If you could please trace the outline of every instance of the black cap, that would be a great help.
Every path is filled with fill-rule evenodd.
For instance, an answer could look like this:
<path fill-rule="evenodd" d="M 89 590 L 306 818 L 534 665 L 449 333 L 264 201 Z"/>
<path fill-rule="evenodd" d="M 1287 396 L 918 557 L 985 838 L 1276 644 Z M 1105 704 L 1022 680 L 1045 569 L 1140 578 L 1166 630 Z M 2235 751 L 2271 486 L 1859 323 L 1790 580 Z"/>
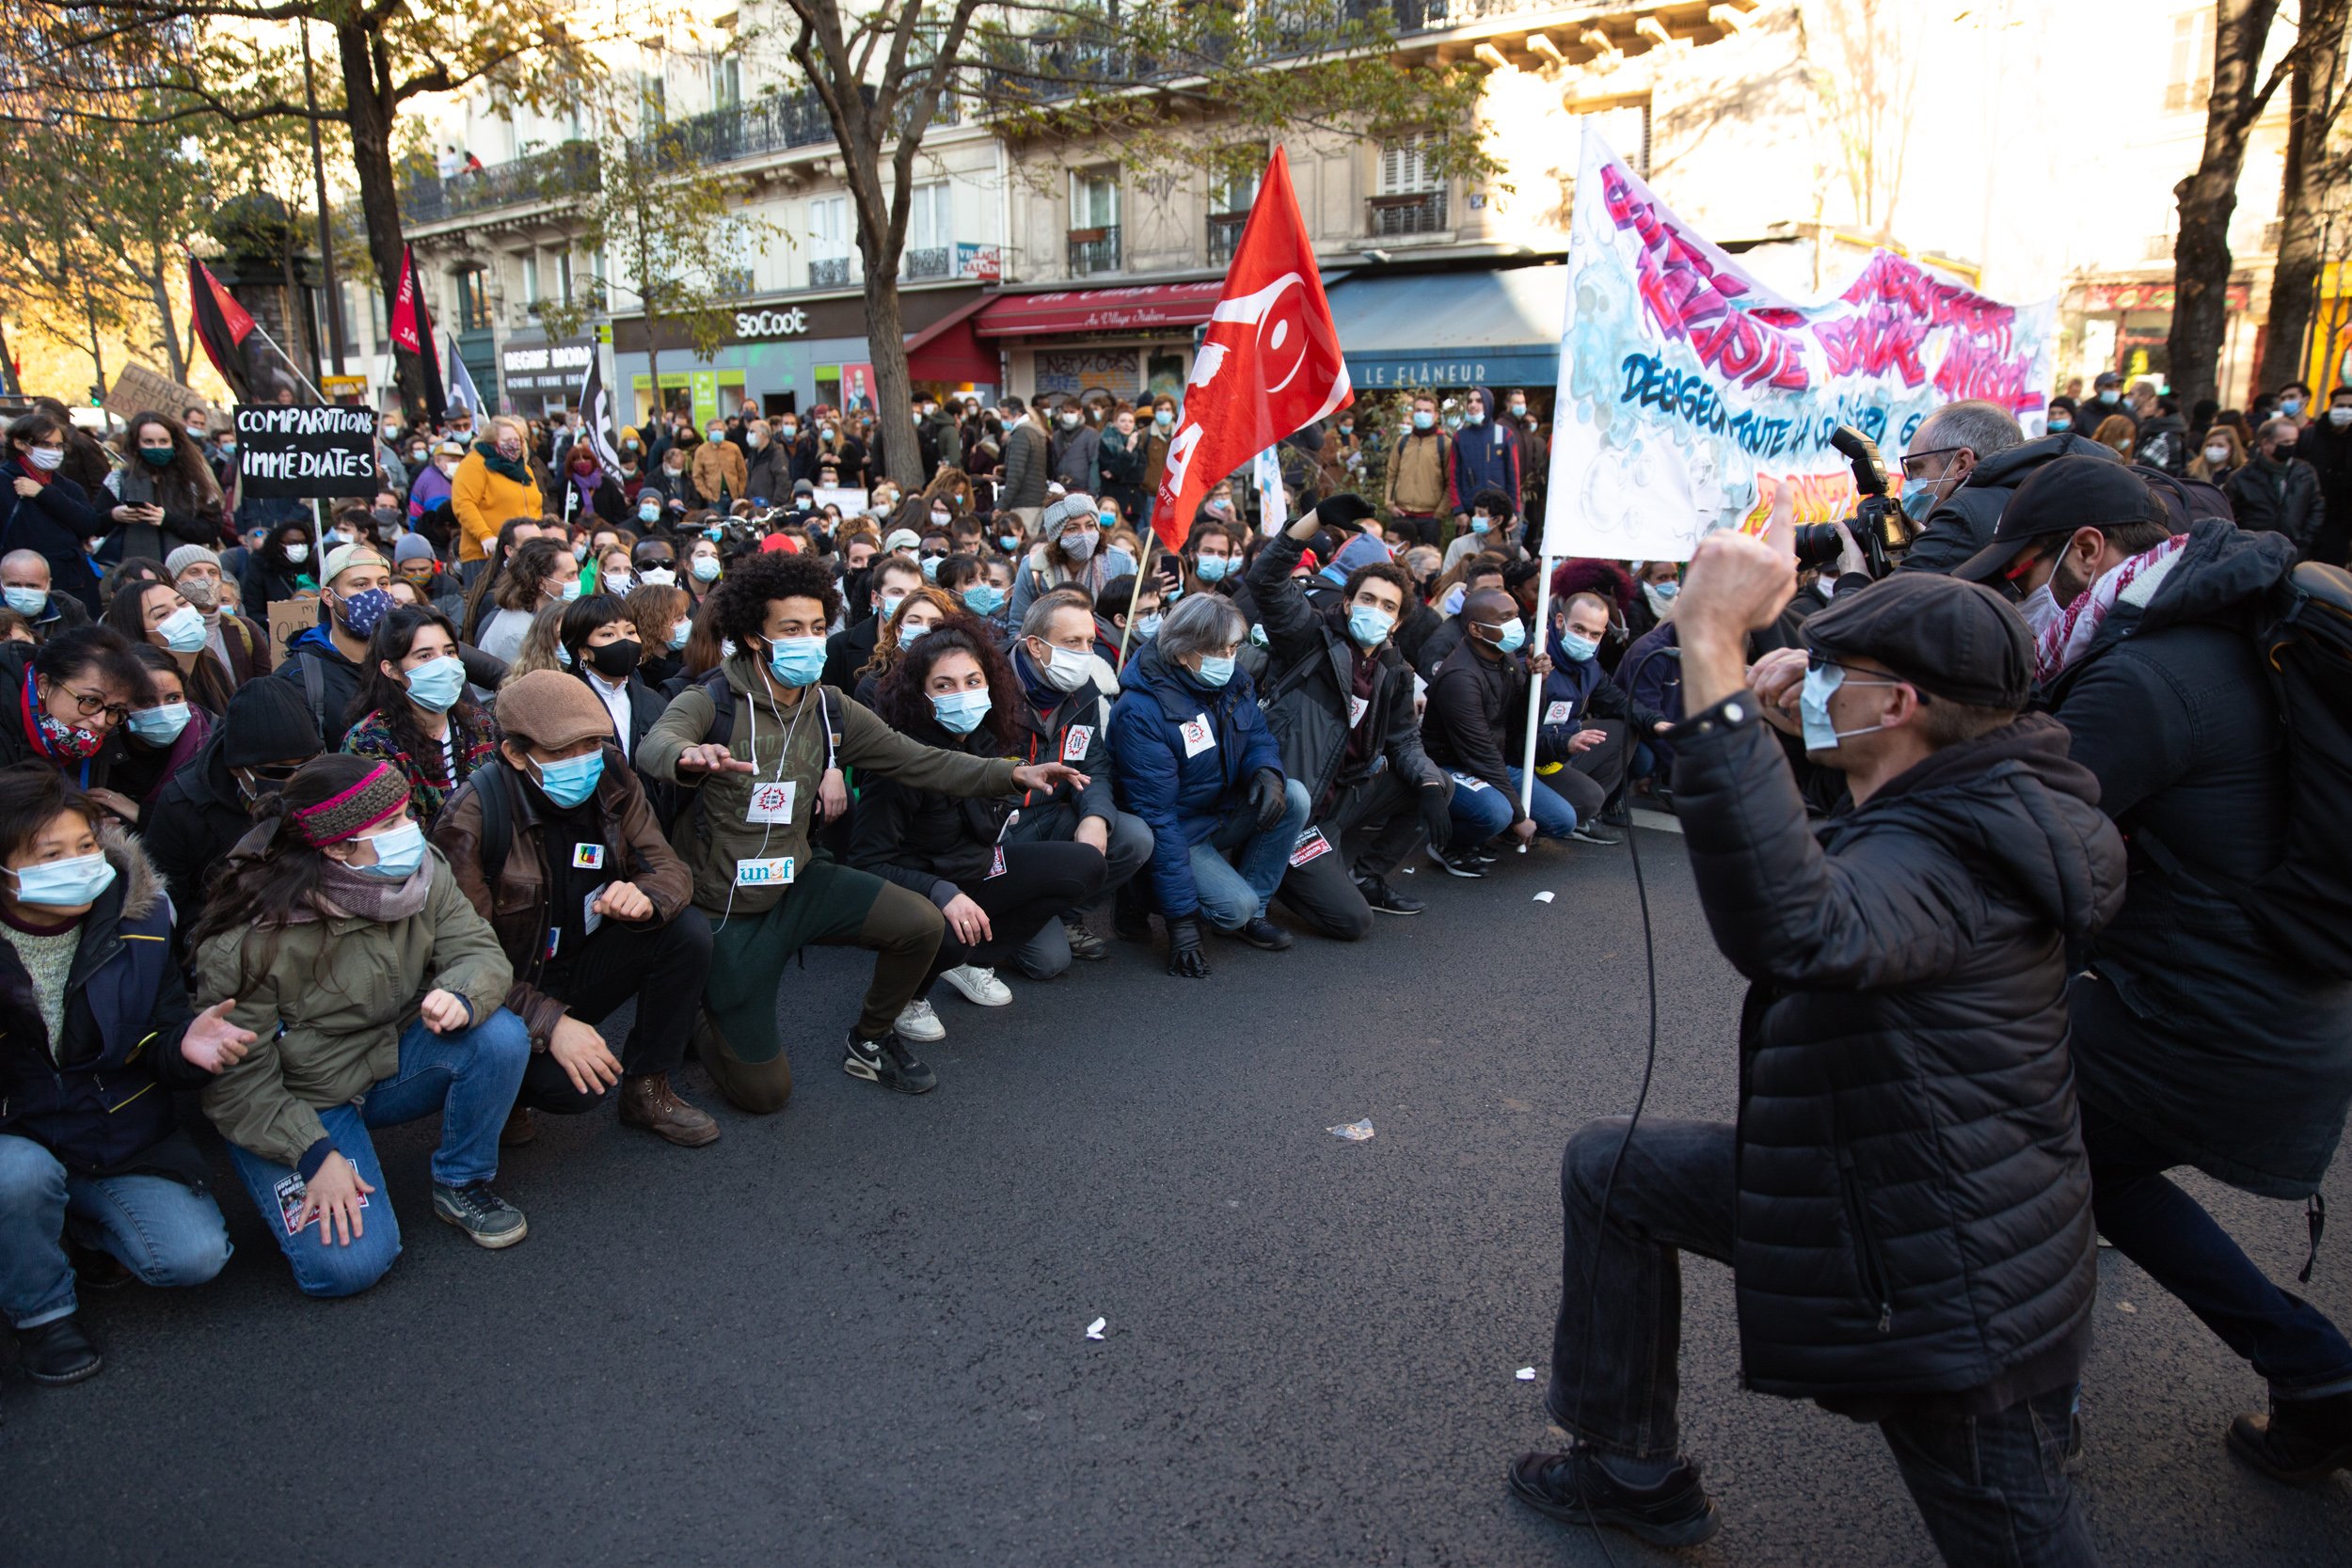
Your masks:
<path fill-rule="evenodd" d="M 1952 576 L 1973 582 L 1989 582 L 2002 578 L 2028 546 L 2037 540 L 2069 536 L 2084 527 L 2104 528 L 2144 522 L 2169 527 L 2167 508 L 2137 472 L 2118 461 L 2087 455 L 2061 456 L 2039 467 L 2011 493 L 2001 513 L 1990 545 L 1953 570 Z"/>
<path fill-rule="evenodd" d="M 1839 656 L 1867 657 L 1931 695 L 1974 705 L 2013 711 L 2025 706 L 2033 673 L 2033 639 L 2021 615 L 1991 589 L 1929 572 L 1901 572 L 1867 587 L 1840 592 L 1829 607 L 1806 619 L 1802 633 L 1812 651 L 1834 658 Z"/>
<path fill-rule="evenodd" d="M 222 723 L 221 757 L 227 767 L 246 768 L 312 757 L 322 751 L 322 738 L 301 686 L 288 679 L 265 678 L 247 681 L 228 703 Z"/>
<path fill-rule="evenodd" d="M 2120 372 L 2112 371 L 2098 373 L 2094 382 L 2094 388 L 2122 386 L 2123 378 Z"/>

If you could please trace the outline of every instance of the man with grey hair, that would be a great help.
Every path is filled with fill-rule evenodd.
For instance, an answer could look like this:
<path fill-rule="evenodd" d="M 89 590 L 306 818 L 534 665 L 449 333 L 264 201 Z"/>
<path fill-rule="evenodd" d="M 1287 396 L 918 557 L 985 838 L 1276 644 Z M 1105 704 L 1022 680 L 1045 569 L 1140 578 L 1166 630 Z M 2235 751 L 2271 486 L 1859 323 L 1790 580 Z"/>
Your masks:
<path fill-rule="evenodd" d="M 1110 724 L 1119 801 L 1154 833 L 1149 888 L 1168 927 L 1170 974 L 1198 979 L 1210 974 L 1201 946 L 1201 921 L 1263 951 L 1287 950 L 1293 938 L 1265 918 L 1267 903 L 1281 881 L 1312 808 L 1306 785 L 1283 776 L 1280 752 L 1259 705 L 1250 677 L 1235 661 L 1248 626 L 1239 610 L 1219 594 L 1185 596 L 1121 674 L 1127 688 L 1112 710 Z"/>
<path fill-rule="evenodd" d="M 1917 531 L 1902 564 L 1907 569 L 1948 573 L 1991 543 L 1994 531 L 2011 493 L 2029 474 L 2059 456 L 2095 453 L 2117 461 L 2115 453 L 2088 439 L 2088 434 L 2072 432 L 2027 440 L 2016 419 L 2001 405 L 1982 400 L 1963 400 L 1934 409 L 1905 442 L 1902 462 L 1903 510 Z"/>

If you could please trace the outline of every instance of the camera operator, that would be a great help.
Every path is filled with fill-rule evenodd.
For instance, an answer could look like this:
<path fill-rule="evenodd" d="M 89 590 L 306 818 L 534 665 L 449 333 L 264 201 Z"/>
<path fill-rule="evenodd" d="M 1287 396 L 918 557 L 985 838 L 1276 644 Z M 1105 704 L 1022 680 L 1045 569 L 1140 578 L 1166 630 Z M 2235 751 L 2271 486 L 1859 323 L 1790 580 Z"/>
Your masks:
<path fill-rule="evenodd" d="M 1989 401 L 1963 400 L 1940 406 L 1926 417 L 1904 446 L 1902 505 L 1916 532 L 1902 564 L 1903 569 L 1948 573 L 1987 546 L 2010 496 L 2036 470 L 2058 458 L 2080 454 L 2121 464 L 2116 452 L 2090 439 L 2090 432 L 2051 434 L 2029 441 L 2010 412 Z"/>
<path fill-rule="evenodd" d="M 2064 1433 L 2089 1344 L 2096 1275 L 2090 1195 L 2066 1049 L 2068 958 L 2121 904 L 2125 853 L 2058 723 L 2020 714 L 2030 688 L 2032 640 L 2019 616 L 1989 590 L 1932 574 L 1901 574 L 1838 598 L 1804 626 L 1814 661 L 1796 698 L 1813 761 L 1845 772 L 1852 802 L 1813 832 L 1783 753 L 1745 683 L 1747 634 L 1774 621 L 1794 590 L 1792 558 L 1778 529 L 1772 542 L 1719 532 L 1698 546 L 1677 611 L 1690 718 L 1679 727 L 1675 791 L 1700 895 L 1717 943 L 1753 985 L 1741 1017 L 1739 1121 L 1596 1121 L 1573 1136 L 1564 1156 L 1565 1265 L 1548 1405 L 1577 1447 L 1519 1459 L 1509 1477 L 1518 1497 L 1555 1519 L 1614 1526 L 1660 1545 L 1704 1541 L 1719 1524 L 1677 1428 L 1681 1252 L 1733 1264 L 1745 1385 L 1879 1424 L 1941 1555 L 1954 1564 L 2083 1564 L 2096 1560 L 2053 1433 Z"/>

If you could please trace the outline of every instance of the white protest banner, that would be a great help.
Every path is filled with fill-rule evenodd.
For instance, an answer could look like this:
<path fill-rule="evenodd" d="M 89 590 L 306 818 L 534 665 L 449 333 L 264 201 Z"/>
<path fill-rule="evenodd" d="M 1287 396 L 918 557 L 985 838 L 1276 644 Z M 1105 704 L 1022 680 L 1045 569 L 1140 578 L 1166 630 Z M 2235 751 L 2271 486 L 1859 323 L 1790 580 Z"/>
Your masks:
<path fill-rule="evenodd" d="M 1727 526 L 1760 528 L 1770 505 L 1759 499 L 1758 478 L 1793 479 L 1799 523 L 1845 517 L 1856 498 L 1849 462 L 1828 444 L 1837 425 L 1851 424 L 1879 444 L 1891 471 L 1926 414 L 1957 399 L 1989 399 L 2014 413 L 2031 436 L 2041 434 L 2051 366 L 2056 300 L 2021 307 L 1986 298 L 1884 248 L 1874 251 L 1854 281 L 1836 296 L 1809 304 L 1783 296 L 1683 222 L 1614 154 L 1587 122 L 1575 194 L 1545 538 L 1548 556 L 1687 560 L 1702 534 Z"/>

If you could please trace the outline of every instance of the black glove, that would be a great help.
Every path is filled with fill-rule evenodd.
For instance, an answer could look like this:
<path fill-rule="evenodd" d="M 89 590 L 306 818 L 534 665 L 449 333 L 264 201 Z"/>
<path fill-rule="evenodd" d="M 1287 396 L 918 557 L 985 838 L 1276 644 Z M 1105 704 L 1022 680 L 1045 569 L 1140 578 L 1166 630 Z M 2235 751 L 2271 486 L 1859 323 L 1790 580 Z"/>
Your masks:
<path fill-rule="evenodd" d="M 1202 949 L 1200 924 L 1196 917 L 1181 917 L 1168 921 L 1169 939 L 1168 973 L 1175 977 L 1208 978 L 1210 968 Z"/>
<path fill-rule="evenodd" d="M 1272 768 L 1260 768 L 1251 777 L 1249 802 L 1256 814 L 1258 829 L 1261 832 L 1270 829 L 1283 816 L 1287 804 L 1283 775 Z"/>
<path fill-rule="evenodd" d="M 1422 785 L 1419 793 L 1419 810 L 1427 833 L 1430 847 L 1434 849 L 1444 849 L 1453 832 L 1447 787 L 1441 783 Z"/>
<path fill-rule="evenodd" d="M 1320 524 L 1350 532 L 1359 531 L 1361 520 L 1375 515 L 1375 508 L 1361 496 L 1352 493 L 1342 493 L 1325 498 L 1313 508 L 1313 515 Z"/>

